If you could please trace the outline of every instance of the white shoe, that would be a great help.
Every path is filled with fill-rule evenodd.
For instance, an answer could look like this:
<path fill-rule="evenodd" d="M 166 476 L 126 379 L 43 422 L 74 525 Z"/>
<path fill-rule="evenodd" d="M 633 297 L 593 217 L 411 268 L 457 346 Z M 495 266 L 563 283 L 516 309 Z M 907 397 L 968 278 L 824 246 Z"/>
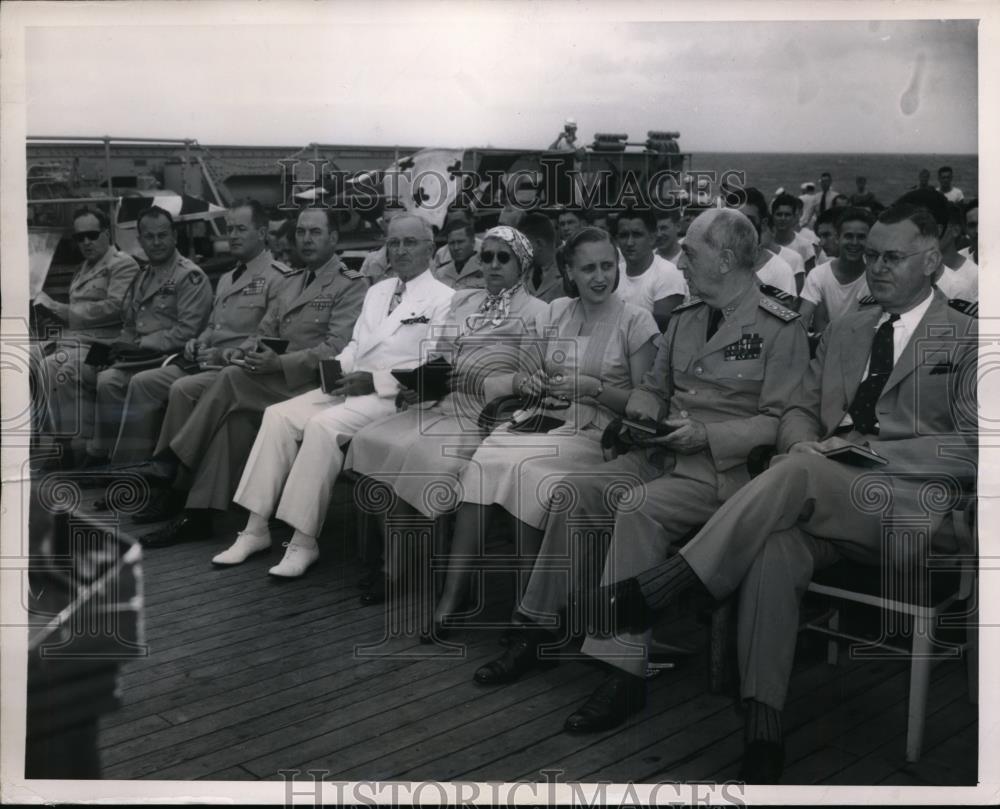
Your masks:
<path fill-rule="evenodd" d="M 268 550 L 271 546 L 271 538 L 269 534 L 262 536 L 255 535 L 244 531 L 238 533 L 236 540 L 229 548 L 212 558 L 212 564 L 227 566 L 241 564 L 252 555 Z"/>
<path fill-rule="evenodd" d="M 317 545 L 305 546 L 290 542 L 285 544 L 286 550 L 285 555 L 278 565 L 271 567 L 268 571 L 269 575 L 284 578 L 297 578 L 302 576 L 312 564 L 319 559 L 319 551 Z"/>

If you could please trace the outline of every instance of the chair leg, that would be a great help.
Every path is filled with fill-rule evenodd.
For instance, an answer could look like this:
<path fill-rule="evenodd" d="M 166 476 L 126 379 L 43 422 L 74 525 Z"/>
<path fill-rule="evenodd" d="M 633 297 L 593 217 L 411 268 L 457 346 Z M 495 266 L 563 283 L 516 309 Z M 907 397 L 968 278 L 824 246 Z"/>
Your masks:
<path fill-rule="evenodd" d="M 709 692 L 713 694 L 723 693 L 727 688 L 729 677 L 728 663 L 731 640 L 733 633 L 733 622 L 735 614 L 734 605 L 734 599 L 730 598 L 717 604 L 712 611 L 709 648 L 708 685 Z"/>
<path fill-rule="evenodd" d="M 913 623 L 913 639 L 911 653 L 910 686 L 906 746 L 906 760 L 910 763 L 918 762 L 921 754 L 925 721 L 926 705 L 930 679 L 932 642 L 931 633 L 931 620 L 925 616 L 915 616 Z"/>
<path fill-rule="evenodd" d="M 839 657 L 839 639 L 832 637 L 827 643 L 827 661 L 829 665 L 834 666 L 838 665 Z M 827 624 L 828 628 L 832 631 L 839 631 L 840 627 L 840 614 L 838 609 L 832 612 Z"/>

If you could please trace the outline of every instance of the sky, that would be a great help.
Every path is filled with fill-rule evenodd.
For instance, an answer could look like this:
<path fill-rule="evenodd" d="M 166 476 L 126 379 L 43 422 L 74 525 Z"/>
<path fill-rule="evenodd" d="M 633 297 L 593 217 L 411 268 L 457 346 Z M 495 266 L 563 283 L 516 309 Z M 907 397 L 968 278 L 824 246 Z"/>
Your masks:
<path fill-rule="evenodd" d="M 120 14 L 115 24 L 33 27 L 26 30 L 26 114 L 28 134 L 195 138 L 204 144 L 227 143 L 298 145 L 312 142 L 540 148 L 552 141 L 568 115 L 576 118 L 585 143 L 598 131 L 628 133 L 633 141 L 644 140 L 647 129 L 677 130 L 684 151 L 881 152 L 971 153 L 977 151 L 977 41 L 975 21 L 628 22 L 591 20 L 581 13 L 556 17 L 532 3 L 486 19 L 429 6 L 425 15 L 339 19 L 320 6 L 311 24 L 236 25 L 221 17 L 212 24 L 186 25 L 187 16 L 176 14 L 171 25 L 134 25 Z"/>

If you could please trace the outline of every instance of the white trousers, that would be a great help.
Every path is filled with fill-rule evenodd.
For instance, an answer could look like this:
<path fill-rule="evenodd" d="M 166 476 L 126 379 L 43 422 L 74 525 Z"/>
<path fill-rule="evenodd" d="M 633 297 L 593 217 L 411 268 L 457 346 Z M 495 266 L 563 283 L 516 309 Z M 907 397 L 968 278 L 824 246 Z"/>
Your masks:
<path fill-rule="evenodd" d="M 308 536 L 318 537 L 325 520 L 334 483 L 343 466 L 344 446 L 357 431 L 370 423 L 395 413 L 394 400 L 372 394 L 354 397 L 333 397 L 318 389 L 265 408 L 262 424 L 248 459 L 234 499 L 236 503 L 257 514 L 275 516 Z"/>

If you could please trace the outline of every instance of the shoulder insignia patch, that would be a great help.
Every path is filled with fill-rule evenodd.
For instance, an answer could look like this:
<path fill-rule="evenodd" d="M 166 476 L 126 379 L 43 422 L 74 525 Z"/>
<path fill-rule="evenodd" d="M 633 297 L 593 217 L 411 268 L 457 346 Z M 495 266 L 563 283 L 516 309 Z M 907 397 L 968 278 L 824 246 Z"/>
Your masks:
<path fill-rule="evenodd" d="M 760 298 L 759 304 L 761 308 L 773 315 L 786 322 L 792 321 L 800 317 L 799 313 L 786 307 L 769 297 L 764 296 Z"/>
<path fill-rule="evenodd" d="M 868 295 L 861 298 L 858 302 L 859 306 L 865 306 L 876 305 L 878 302 L 873 295 Z"/>
<path fill-rule="evenodd" d="M 673 311 L 676 312 L 695 307 L 705 303 L 702 299 L 695 297 L 688 301 L 674 307 Z"/>
<path fill-rule="evenodd" d="M 359 270 L 354 270 L 350 269 L 345 266 L 341 269 L 341 273 L 343 276 L 352 280 L 361 280 L 366 278 Z"/>
<path fill-rule="evenodd" d="M 199 272 L 192 272 L 188 274 L 187 278 L 191 283 L 191 284 L 196 286 L 201 284 L 204 279 L 204 276 L 202 272 L 198 271 Z"/>
<path fill-rule="evenodd" d="M 792 303 L 796 300 L 796 297 L 776 287 L 766 284 L 760 284 L 759 289 L 763 294 L 787 304 Z"/>
<path fill-rule="evenodd" d="M 952 308 L 970 317 L 978 318 L 978 302 L 961 299 L 950 299 L 947 304 Z"/>

